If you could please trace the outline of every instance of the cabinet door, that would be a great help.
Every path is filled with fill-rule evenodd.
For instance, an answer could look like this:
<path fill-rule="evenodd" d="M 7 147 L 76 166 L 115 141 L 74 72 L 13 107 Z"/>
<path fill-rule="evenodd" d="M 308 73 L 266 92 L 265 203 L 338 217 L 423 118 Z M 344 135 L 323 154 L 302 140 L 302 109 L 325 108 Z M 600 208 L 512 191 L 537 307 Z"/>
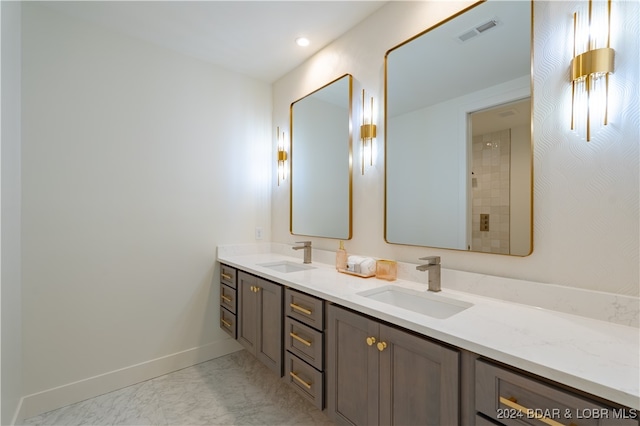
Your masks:
<path fill-rule="evenodd" d="M 327 343 L 327 413 L 337 424 L 364 425 L 374 425 L 378 423 L 378 351 L 374 345 L 367 345 L 367 338 L 377 339 L 378 331 L 377 323 L 362 316 L 330 304 L 328 308 Z"/>
<path fill-rule="evenodd" d="M 257 278 L 241 271 L 238 272 L 237 293 L 238 310 L 237 323 L 237 340 L 251 353 L 255 355 L 256 351 L 257 337 L 257 313 L 258 299 L 254 290 L 256 286 Z"/>
<path fill-rule="evenodd" d="M 282 286 L 256 277 L 256 290 L 255 295 L 257 299 L 257 310 L 258 314 L 257 323 L 257 343 L 255 356 L 281 377 L 282 373 L 283 340 L 282 336 L 283 328 L 283 310 L 282 306 L 283 300 Z"/>
<path fill-rule="evenodd" d="M 380 357 L 380 424 L 389 425 L 454 425 L 459 423 L 459 352 L 398 329 L 380 325 L 380 341 L 377 345 Z"/>

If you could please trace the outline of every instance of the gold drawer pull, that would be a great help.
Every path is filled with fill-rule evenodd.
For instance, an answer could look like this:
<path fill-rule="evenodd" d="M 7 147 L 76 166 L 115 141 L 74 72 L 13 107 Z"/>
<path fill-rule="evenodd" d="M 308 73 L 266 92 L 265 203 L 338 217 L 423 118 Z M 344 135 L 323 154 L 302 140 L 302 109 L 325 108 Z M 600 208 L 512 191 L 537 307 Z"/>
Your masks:
<path fill-rule="evenodd" d="M 223 279 L 230 280 L 232 279 L 232 276 L 224 273 L 221 273 L 221 276 Z"/>
<path fill-rule="evenodd" d="M 221 295 L 221 299 L 226 302 L 229 303 L 233 302 L 232 301 L 232 299 L 223 295 Z"/>
<path fill-rule="evenodd" d="M 499 401 L 503 404 L 509 407 L 519 411 L 524 414 L 540 421 L 541 422 L 551 426 L 564 426 L 563 424 L 553 420 L 535 411 L 521 405 L 517 403 L 517 399 L 513 397 L 507 398 L 500 396 Z"/>
<path fill-rule="evenodd" d="M 290 376 L 308 389 L 311 389 L 311 384 L 308 383 L 303 380 L 294 372 L 290 372 Z"/>
<path fill-rule="evenodd" d="M 290 332 L 290 336 L 295 339 L 307 346 L 310 347 L 312 344 L 313 343 L 302 338 L 296 334 L 292 332 Z"/>
<path fill-rule="evenodd" d="M 290 303 L 290 307 L 294 309 L 308 315 L 312 315 L 312 311 L 302 307 L 294 303 Z"/>
<path fill-rule="evenodd" d="M 222 324 L 228 328 L 231 328 L 232 324 L 228 322 L 223 319 L 221 319 Z"/>

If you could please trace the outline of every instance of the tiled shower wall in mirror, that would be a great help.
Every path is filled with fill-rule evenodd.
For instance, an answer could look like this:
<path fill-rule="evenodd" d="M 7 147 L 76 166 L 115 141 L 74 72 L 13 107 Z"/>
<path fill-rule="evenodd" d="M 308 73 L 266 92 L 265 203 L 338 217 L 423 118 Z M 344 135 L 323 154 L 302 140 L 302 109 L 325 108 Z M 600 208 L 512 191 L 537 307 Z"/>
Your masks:
<path fill-rule="evenodd" d="M 510 253 L 510 169 L 511 135 L 510 128 L 473 137 L 472 160 L 472 250 L 477 251 L 505 254 Z"/>

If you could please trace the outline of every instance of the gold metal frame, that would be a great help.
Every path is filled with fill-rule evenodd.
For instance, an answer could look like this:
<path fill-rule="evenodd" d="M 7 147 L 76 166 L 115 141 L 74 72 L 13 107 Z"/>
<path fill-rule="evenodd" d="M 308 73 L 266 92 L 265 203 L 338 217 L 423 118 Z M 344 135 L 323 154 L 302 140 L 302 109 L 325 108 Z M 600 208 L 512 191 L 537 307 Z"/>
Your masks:
<path fill-rule="evenodd" d="M 395 46 L 390 49 L 385 53 L 384 62 L 384 106 L 383 106 L 385 126 L 384 127 L 384 147 L 385 167 L 384 190 L 384 222 L 383 227 L 384 231 L 384 239 L 387 244 L 402 245 L 408 245 L 418 247 L 422 246 L 390 242 L 387 238 L 387 206 L 388 198 L 387 193 L 388 189 L 387 180 L 387 152 L 388 146 L 387 131 L 388 127 L 386 123 L 388 115 L 387 113 L 388 85 L 388 58 L 390 53 L 406 44 L 454 19 L 472 9 L 486 2 L 488 0 L 478 0 L 478 1 L 410 38 Z M 531 124 L 530 135 L 531 139 L 530 150 L 530 159 L 531 181 L 530 202 L 531 208 L 529 213 L 531 218 L 530 235 L 531 246 L 529 253 L 518 257 L 525 257 L 532 254 L 534 247 L 533 216 L 534 206 L 533 186 L 534 184 L 534 158 L 533 143 L 534 111 L 533 107 L 534 103 L 534 71 L 533 67 L 534 51 L 534 0 L 530 0 L 531 27 L 530 42 L 530 59 L 531 66 L 530 77 L 531 92 L 530 96 L 532 108 L 531 111 Z M 515 256 L 510 254 L 490 253 L 484 253 L 489 254 L 508 256 Z M 439 248 L 443 250 L 464 251 L 455 249 Z M 484 252 L 473 252 L 476 253 L 482 253 Z"/>
<path fill-rule="evenodd" d="M 289 194 L 289 230 L 291 235 L 296 235 L 325 238 L 335 238 L 318 235 L 294 234 L 293 229 L 293 183 L 294 177 L 292 172 L 293 158 L 293 108 L 294 104 L 308 97 L 343 78 L 348 77 L 349 87 L 349 137 L 348 148 L 349 156 L 348 160 L 349 190 L 349 199 L 348 236 L 340 239 L 351 240 L 353 232 L 353 125 L 354 121 L 353 110 L 353 75 L 346 73 L 302 97 L 296 100 L 290 104 L 289 124 L 290 128 L 290 149 L 289 172 L 290 189 Z"/>

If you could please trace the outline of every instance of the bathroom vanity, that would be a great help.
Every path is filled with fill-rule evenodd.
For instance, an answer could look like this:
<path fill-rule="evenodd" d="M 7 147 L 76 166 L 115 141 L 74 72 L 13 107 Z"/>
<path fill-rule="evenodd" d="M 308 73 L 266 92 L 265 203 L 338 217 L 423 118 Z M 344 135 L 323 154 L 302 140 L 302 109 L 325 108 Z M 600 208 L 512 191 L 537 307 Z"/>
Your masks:
<path fill-rule="evenodd" d="M 338 424 L 425 424 L 638 425 L 640 416 L 638 328 L 448 289 L 446 283 L 452 272 L 443 270 L 442 293 L 426 294 L 426 284 L 402 279 L 391 283 L 373 278 L 365 279 L 339 273 L 328 261 L 304 265 L 295 255 L 273 252 L 265 245 L 260 247 L 236 246 L 219 247 L 221 316 L 220 326 L 235 336 L 227 316 L 235 308 L 239 327 L 247 309 L 257 316 L 262 343 L 245 346 Z M 276 287 L 268 291 L 268 316 L 263 308 L 239 303 L 231 308 L 227 307 L 229 276 L 238 289 L 250 281 L 249 289 Z M 259 346 L 271 348 L 267 357 Z M 237 337 L 240 342 L 243 331 L 238 327 Z M 284 368 L 277 369 L 278 356 Z"/>

